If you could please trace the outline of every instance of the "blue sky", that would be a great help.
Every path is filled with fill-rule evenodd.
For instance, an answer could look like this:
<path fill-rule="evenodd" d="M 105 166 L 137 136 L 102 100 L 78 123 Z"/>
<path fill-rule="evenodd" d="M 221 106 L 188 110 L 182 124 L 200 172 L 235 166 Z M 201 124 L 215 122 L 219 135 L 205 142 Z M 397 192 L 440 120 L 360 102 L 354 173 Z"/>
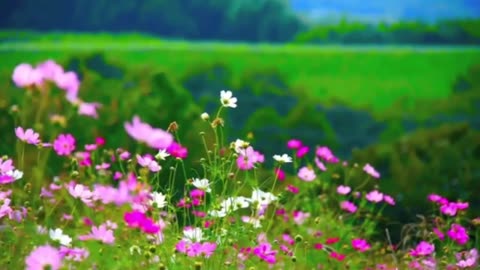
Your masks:
<path fill-rule="evenodd" d="M 295 10 L 311 17 L 321 18 L 330 17 L 336 17 L 346 15 L 353 18 L 376 21 L 380 20 L 417 19 L 429 21 L 445 18 L 451 18 L 480 17 L 480 0 L 382 0 L 290 0 L 292 6 Z"/>

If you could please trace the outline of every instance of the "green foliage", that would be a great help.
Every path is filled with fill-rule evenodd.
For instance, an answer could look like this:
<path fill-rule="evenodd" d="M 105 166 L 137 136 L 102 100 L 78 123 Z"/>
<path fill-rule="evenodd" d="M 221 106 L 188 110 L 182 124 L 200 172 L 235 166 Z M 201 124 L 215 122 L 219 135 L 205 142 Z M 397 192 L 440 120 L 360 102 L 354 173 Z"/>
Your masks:
<path fill-rule="evenodd" d="M 470 202 L 471 207 L 475 207 L 476 211 L 480 210 L 478 206 L 480 202 L 475 191 L 480 175 L 480 132 L 473 130 L 466 124 L 449 124 L 438 128 L 421 130 L 404 136 L 392 143 L 375 145 L 362 150 L 353 151 L 353 159 L 360 164 L 368 163 L 377 164 L 381 171 L 388 172 L 381 180 L 380 185 L 386 191 L 406 199 L 401 201 L 410 214 L 417 214 L 430 208 L 425 196 L 430 193 L 441 194 L 450 199 L 458 198 Z"/>
<path fill-rule="evenodd" d="M 343 43 L 354 44 L 358 43 L 377 44 L 480 44 L 479 19 L 468 19 L 466 20 L 456 20 L 440 21 L 433 24 L 424 23 L 424 22 L 411 21 L 387 23 L 382 22 L 377 24 L 366 23 L 342 20 L 336 24 L 315 25 L 305 31 L 298 33 L 294 39 L 294 43 Z"/>

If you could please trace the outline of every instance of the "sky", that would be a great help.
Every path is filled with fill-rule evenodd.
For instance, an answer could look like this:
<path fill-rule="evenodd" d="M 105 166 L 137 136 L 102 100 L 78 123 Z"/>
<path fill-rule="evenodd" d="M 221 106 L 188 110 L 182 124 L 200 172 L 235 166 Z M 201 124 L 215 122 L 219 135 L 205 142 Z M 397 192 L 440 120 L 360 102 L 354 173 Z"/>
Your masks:
<path fill-rule="evenodd" d="M 402 19 L 414 20 L 433 21 L 440 19 L 455 18 L 465 18 L 480 17 L 480 0 L 381 0 L 290 0 L 293 9 L 311 18 L 331 18 L 340 17 L 344 15 L 351 18 L 370 21 L 394 21 Z"/>

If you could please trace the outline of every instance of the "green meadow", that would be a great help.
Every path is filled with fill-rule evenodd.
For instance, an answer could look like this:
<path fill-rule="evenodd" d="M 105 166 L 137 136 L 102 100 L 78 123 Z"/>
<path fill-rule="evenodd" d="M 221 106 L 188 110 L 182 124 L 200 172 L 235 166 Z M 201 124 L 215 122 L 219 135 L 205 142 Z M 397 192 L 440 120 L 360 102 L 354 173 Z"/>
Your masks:
<path fill-rule="evenodd" d="M 382 47 L 370 46 L 314 46 L 261 44 L 257 45 L 207 42 L 198 42 L 172 41 L 136 34 L 113 35 L 109 34 L 76 34 L 60 33 L 42 34 L 27 32 L 2 32 L 0 36 L 0 72 L 5 75 L 21 62 L 37 62 L 47 59 L 53 59 L 61 62 L 76 54 L 92 52 L 104 52 L 108 61 L 121 63 L 132 67 L 148 65 L 163 69 L 175 79 L 179 80 L 192 71 L 211 64 L 222 63 L 230 69 L 234 80 L 238 80 L 245 72 L 259 70 L 274 70 L 279 72 L 292 89 L 299 89 L 312 95 L 305 98 L 314 98 L 323 103 L 338 102 L 358 108 L 370 108 L 379 115 L 400 99 L 412 102 L 419 100 L 444 100 L 448 98 L 452 90 L 453 83 L 458 75 L 464 73 L 472 64 L 480 62 L 480 49 L 476 47 L 427 47 L 393 46 Z"/>

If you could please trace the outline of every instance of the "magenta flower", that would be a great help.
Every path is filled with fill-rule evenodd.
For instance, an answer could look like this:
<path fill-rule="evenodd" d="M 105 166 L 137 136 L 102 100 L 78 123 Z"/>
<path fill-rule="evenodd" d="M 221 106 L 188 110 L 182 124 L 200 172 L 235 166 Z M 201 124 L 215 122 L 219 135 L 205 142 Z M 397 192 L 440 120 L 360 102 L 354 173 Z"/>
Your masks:
<path fill-rule="evenodd" d="M 313 181 L 316 177 L 314 170 L 310 168 L 305 166 L 305 167 L 300 168 L 297 175 L 301 180 L 309 182 Z"/>
<path fill-rule="evenodd" d="M 15 68 L 12 75 L 12 79 L 16 86 L 22 88 L 23 88 L 35 85 L 38 86 L 42 85 L 43 81 L 43 77 L 40 71 L 32 67 L 30 64 L 22 63 L 15 67 Z"/>
<path fill-rule="evenodd" d="M 364 239 L 356 238 L 358 239 L 354 239 L 351 241 L 352 247 L 360 252 L 364 252 L 370 249 L 371 247 L 369 243 Z"/>
<path fill-rule="evenodd" d="M 449 202 L 449 203 L 441 205 L 440 210 L 443 214 L 450 216 L 455 216 L 457 213 L 457 204 L 452 202 Z"/>
<path fill-rule="evenodd" d="M 468 233 L 466 229 L 460 225 L 455 223 L 451 225 L 450 230 L 447 231 L 447 236 L 449 237 L 460 245 L 463 245 L 467 243 L 469 239 Z"/>
<path fill-rule="evenodd" d="M 166 149 L 168 153 L 174 157 L 184 159 L 187 157 L 188 153 L 188 149 L 185 147 L 176 142 L 172 142 L 170 146 Z"/>
<path fill-rule="evenodd" d="M 309 147 L 307 146 L 303 146 L 301 147 L 297 150 L 296 155 L 299 158 L 301 158 L 305 156 L 309 151 Z"/>
<path fill-rule="evenodd" d="M 288 186 L 287 184 L 286 190 L 294 194 L 298 194 L 299 190 L 299 188 L 289 184 Z"/>
<path fill-rule="evenodd" d="M 349 201 L 342 201 L 340 204 L 340 208 L 350 213 L 355 213 L 357 210 L 357 206 L 353 203 Z"/>
<path fill-rule="evenodd" d="M 39 143 L 40 143 L 39 134 L 33 131 L 33 129 L 28 129 L 24 130 L 22 127 L 18 127 L 15 129 L 15 133 L 18 139 L 29 144 L 35 145 Z"/>
<path fill-rule="evenodd" d="M 57 270 L 61 268 L 62 264 L 62 258 L 59 250 L 53 247 L 48 245 L 38 247 L 30 253 L 26 258 L 25 262 L 27 270 L 42 270 L 46 269 Z"/>
<path fill-rule="evenodd" d="M 383 193 L 382 193 L 377 190 L 374 190 L 366 194 L 366 199 L 371 202 L 376 203 L 377 203 L 381 202 L 384 198 L 384 197 Z"/>
<path fill-rule="evenodd" d="M 150 147 L 156 149 L 166 149 L 173 143 L 174 139 L 172 134 L 163 130 L 158 128 L 154 128 L 148 124 L 141 121 L 138 116 L 134 116 L 132 122 L 133 123 L 125 123 L 124 127 L 125 127 L 127 133 L 134 139 L 140 142 L 144 143 Z"/>
<path fill-rule="evenodd" d="M 276 256 L 278 252 L 277 250 L 273 250 L 271 244 L 267 242 L 263 242 L 258 245 L 259 246 L 254 247 L 253 252 L 253 254 L 269 264 L 275 264 L 276 262 Z"/>
<path fill-rule="evenodd" d="M 274 171 L 275 175 L 279 181 L 283 181 L 285 178 L 285 172 L 279 168 L 275 168 Z"/>
<path fill-rule="evenodd" d="M 57 154 L 57 155 L 62 156 L 66 156 L 71 154 L 75 149 L 75 138 L 70 134 L 60 134 L 56 139 L 53 144 L 53 148 Z"/>
<path fill-rule="evenodd" d="M 78 114 L 81 115 L 87 116 L 96 119 L 98 119 L 98 114 L 97 109 L 98 109 L 103 105 L 101 104 L 96 102 L 90 103 L 85 102 L 81 102 L 78 109 Z"/>
<path fill-rule="evenodd" d="M 321 159 L 329 163 L 336 163 L 340 160 L 338 158 L 334 156 L 333 152 L 327 147 L 325 146 L 321 146 L 323 147 L 317 147 L 316 151 L 316 155 Z"/>
<path fill-rule="evenodd" d="M 139 211 L 135 210 L 130 212 L 126 212 L 124 215 L 124 220 L 130 228 L 140 228 L 144 233 L 151 234 L 155 234 L 159 232 L 160 231 L 160 227 L 151 219 L 147 217 L 144 213 L 143 213 Z"/>
<path fill-rule="evenodd" d="M 410 255 L 414 257 L 418 257 L 427 256 L 431 254 L 435 251 L 435 246 L 425 241 L 421 241 L 416 247 L 416 248 L 411 250 L 410 253 Z"/>
<path fill-rule="evenodd" d="M 440 229 L 436 228 L 433 228 L 433 231 L 437 236 L 440 240 L 444 240 L 445 235 L 444 234 L 441 230 L 440 232 Z"/>
<path fill-rule="evenodd" d="M 349 186 L 345 186 L 341 185 L 337 187 L 337 193 L 342 195 L 346 195 L 346 194 L 350 193 L 351 189 Z"/>
<path fill-rule="evenodd" d="M 287 142 L 287 147 L 290 149 L 297 149 L 301 147 L 302 146 L 302 142 L 300 140 L 296 139 L 292 139 Z"/>
<path fill-rule="evenodd" d="M 376 171 L 374 167 L 373 167 L 369 164 L 367 163 L 363 168 L 364 171 L 368 174 L 374 178 L 380 178 L 380 173 Z"/>

